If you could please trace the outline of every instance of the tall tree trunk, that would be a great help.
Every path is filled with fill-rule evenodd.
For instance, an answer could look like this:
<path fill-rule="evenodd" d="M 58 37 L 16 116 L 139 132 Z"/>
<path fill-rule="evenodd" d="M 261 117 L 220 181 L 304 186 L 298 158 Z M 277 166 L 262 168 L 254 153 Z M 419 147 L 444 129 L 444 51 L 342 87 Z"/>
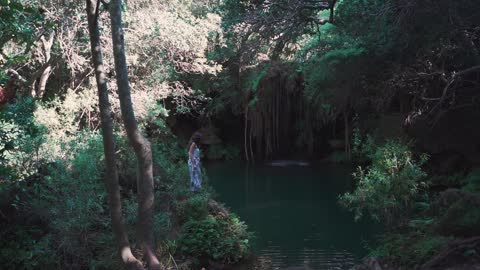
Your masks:
<path fill-rule="evenodd" d="M 245 108 L 244 117 L 244 144 L 245 156 L 248 163 L 250 162 L 249 158 L 248 145 L 248 132 L 247 134 L 248 128 L 248 103 L 247 103 Z"/>
<path fill-rule="evenodd" d="M 127 265 L 128 269 L 135 270 L 143 269 L 142 263 L 134 257 L 131 250 L 127 234 L 124 226 L 122 214 L 122 208 L 117 168 L 115 158 L 115 143 L 113 133 L 113 122 L 110 114 L 112 114 L 108 96 L 108 92 L 103 65 L 103 61 L 98 24 L 98 13 L 100 0 L 95 4 L 96 0 L 86 0 L 86 6 L 89 30 L 91 49 L 93 67 L 95 71 L 99 100 L 99 105 L 105 158 L 106 164 L 106 175 L 104 181 L 106 185 L 109 197 L 109 205 L 111 216 L 112 227 L 114 232 L 122 261 Z"/>
<path fill-rule="evenodd" d="M 351 153 L 350 138 L 349 133 L 350 135 L 350 129 L 348 115 L 347 109 L 344 109 L 343 115 L 344 117 L 344 121 L 345 127 L 344 125 L 345 133 L 345 139 L 344 137 L 345 145 L 345 154 L 348 160 L 352 159 L 351 158 Z"/>
<path fill-rule="evenodd" d="M 138 211 L 138 231 L 140 242 L 150 269 L 160 269 L 160 264 L 154 252 L 154 247 L 155 243 L 153 229 L 154 197 L 154 187 L 152 163 L 152 154 L 150 142 L 141 134 L 134 112 L 131 99 L 130 87 L 128 79 L 128 72 L 125 53 L 124 36 L 122 25 L 121 0 L 111 0 L 110 5 L 111 28 L 114 54 L 114 59 L 117 83 L 121 109 L 122 117 L 129 141 L 135 152 L 137 159 L 139 173 L 138 174 L 138 198 L 139 202 Z"/>
<path fill-rule="evenodd" d="M 331 0 L 330 3 L 330 12 L 329 21 L 327 21 L 331 24 L 335 23 L 334 22 L 334 11 L 335 5 L 337 1 L 338 0 Z"/>

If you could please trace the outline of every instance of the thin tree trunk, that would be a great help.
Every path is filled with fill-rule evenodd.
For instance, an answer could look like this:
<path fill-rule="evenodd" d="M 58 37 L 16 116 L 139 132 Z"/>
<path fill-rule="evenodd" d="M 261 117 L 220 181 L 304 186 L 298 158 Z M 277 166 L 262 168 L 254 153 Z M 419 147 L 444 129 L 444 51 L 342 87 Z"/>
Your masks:
<path fill-rule="evenodd" d="M 150 142 L 141 134 L 134 112 L 131 97 L 126 58 L 125 54 L 124 35 L 122 25 L 121 0 L 111 0 L 110 5 L 111 28 L 114 54 L 114 59 L 117 83 L 121 109 L 122 117 L 129 141 L 133 148 L 137 158 L 139 174 L 137 179 L 139 188 L 138 193 L 139 206 L 138 207 L 138 230 L 139 238 L 145 257 L 150 269 L 160 269 L 160 264 L 154 252 L 155 243 L 153 229 L 154 197 L 154 187 L 152 163 L 152 154 Z"/>
<path fill-rule="evenodd" d="M 245 156 L 248 163 L 250 162 L 249 160 L 248 143 L 248 106 L 248 102 L 247 102 L 244 114 L 244 144 Z"/>
<path fill-rule="evenodd" d="M 250 120 L 250 127 L 248 135 L 248 147 L 250 158 L 250 163 L 253 164 L 255 163 L 254 156 L 253 148 L 252 146 L 254 142 L 253 137 L 254 132 L 257 132 L 258 130 L 258 126 L 257 128 L 258 122 L 258 116 L 256 112 L 255 111 L 251 111 L 249 114 Z M 258 143 L 255 141 L 256 147 Z"/>
<path fill-rule="evenodd" d="M 111 216 L 112 227 L 114 232 L 122 261 L 127 265 L 128 269 L 135 270 L 143 269 L 142 263 L 134 257 L 131 250 L 127 234 L 123 223 L 121 199 L 119 186 L 118 173 L 116 166 L 115 155 L 115 143 L 113 133 L 113 122 L 111 116 L 111 108 L 108 96 L 108 92 L 103 65 L 103 60 L 101 48 L 100 37 L 98 26 L 98 11 L 100 0 L 95 4 L 95 0 L 86 0 L 86 8 L 88 20 L 91 49 L 93 67 L 95 71 L 99 100 L 99 105 L 101 121 L 106 168 L 106 175 L 104 181 L 106 185 L 109 196 L 109 205 Z"/>
<path fill-rule="evenodd" d="M 349 129 L 350 129 L 349 125 L 348 114 L 346 108 L 344 111 L 345 135 L 345 154 L 348 160 L 352 159 L 351 158 L 350 143 Z"/>

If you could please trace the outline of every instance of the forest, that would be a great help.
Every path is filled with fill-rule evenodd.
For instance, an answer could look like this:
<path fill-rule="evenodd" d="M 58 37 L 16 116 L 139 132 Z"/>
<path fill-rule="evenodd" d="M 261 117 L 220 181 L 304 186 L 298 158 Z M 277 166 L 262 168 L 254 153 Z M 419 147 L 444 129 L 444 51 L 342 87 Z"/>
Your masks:
<path fill-rule="evenodd" d="M 380 270 L 480 269 L 480 0 L 137 0 L 0 0 L 0 269 L 143 270 L 331 270 L 335 269 Z"/>

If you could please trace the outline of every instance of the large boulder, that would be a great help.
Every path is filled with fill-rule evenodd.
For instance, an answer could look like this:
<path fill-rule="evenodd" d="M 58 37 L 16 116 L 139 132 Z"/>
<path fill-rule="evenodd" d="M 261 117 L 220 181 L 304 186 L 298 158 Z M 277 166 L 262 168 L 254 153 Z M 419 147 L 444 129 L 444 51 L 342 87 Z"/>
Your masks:
<path fill-rule="evenodd" d="M 435 207 L 446 210 L 442 211 L 440 218 L 434 228 L 437 233 L 445 236 L 466 237 L 471 237 L 480 235 L 480 196 L 475 194 L 456 189 L 449 189 L 441 193 Z"/>

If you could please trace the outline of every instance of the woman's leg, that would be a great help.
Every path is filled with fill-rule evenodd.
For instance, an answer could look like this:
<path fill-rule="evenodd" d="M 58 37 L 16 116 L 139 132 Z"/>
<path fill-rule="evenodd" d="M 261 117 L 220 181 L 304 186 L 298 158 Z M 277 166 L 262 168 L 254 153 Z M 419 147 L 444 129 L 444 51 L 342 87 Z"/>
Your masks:
<path fill-rule="evenodd" d="M 194 184 L 193 182 L 195 190 L 196 191 L 200 191 L 201 187 L 201 175 L 200 168 L 195 168 L 194 173 Z"/>
<path fill-rule="evenodd" d="M 190 191 L 195 191 L 195 183 L 194 185 L 195 178 L 195 174 L 194 169 L 191 163 L 189 161 L 188 166 L 190 178 Z"/>

